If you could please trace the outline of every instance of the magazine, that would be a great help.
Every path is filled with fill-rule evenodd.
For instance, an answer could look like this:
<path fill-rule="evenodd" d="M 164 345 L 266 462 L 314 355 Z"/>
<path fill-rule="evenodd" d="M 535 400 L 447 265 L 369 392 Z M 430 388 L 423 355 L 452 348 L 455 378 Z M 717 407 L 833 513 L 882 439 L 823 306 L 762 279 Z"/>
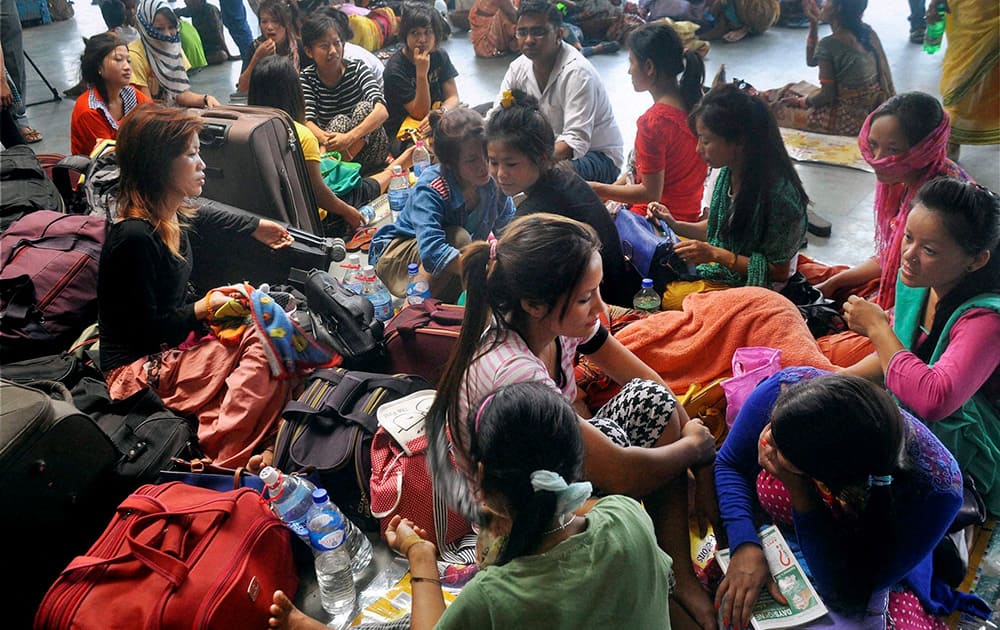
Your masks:
<path fill-rule="evenodd" d="M 819 618 L 827 613 L 827 609 L 819 597 L 778 528 L 772 525 L 762 530 L 759 535 L 764 553 L 771 573 L 780 591 L 788 602 L 787 606 L 779 603 L 771 596 L 767 589 L 763 589 L 756 603 L 751 621 L 755 630 L 772 630 L 794 627 Z M 723 571 L 728 571 L 730 556 L 729 548 L 717 551 L 717 558 Z"/>

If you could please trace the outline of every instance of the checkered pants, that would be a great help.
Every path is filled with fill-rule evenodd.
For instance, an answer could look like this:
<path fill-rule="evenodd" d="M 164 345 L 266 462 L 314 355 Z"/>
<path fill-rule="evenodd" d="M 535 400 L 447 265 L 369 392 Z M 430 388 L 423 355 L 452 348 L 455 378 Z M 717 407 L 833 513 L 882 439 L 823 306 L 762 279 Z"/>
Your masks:
<path fill-rule="evenodd" d="M 625 384 L 619 393 L 598 410 L 594 417 L 588 421 L 607 436 L 616 444 L 623 447 L 633 446 L 652 447 L 659 439 L 677 405 L 677 400 L 667 387 L 655 382 L 636 378 Z"/>

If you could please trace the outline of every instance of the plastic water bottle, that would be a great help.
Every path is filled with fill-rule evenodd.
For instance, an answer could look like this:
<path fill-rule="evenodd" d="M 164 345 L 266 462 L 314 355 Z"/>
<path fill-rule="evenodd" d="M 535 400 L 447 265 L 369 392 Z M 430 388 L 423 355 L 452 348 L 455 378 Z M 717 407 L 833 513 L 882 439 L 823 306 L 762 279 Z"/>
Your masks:
<path fill-rule="evenodd" d="M 351 560 L 347 543 L 346 518 L 327 500 L 325 490 L 322 490 L 323 503 L 314 503 L 310 510 L 308 523 L 311 544 L 316 555 L 314 561 L 321 602 L 324 609 L 334 617 L 334 627 L 340 627 L 347 621 L 354 609 L 356 596 L 354 579 L 351 569 Z M 313 501 L 317 500 L 314 492 Z"/>
<path fill-rule="evenodd" d="M 375 319 L 385 322 L 392 318 L 393 314 L 392 300 L 392 296 L 387 289 L 378 278 L 372 265 L 366 265 L 362 270 L 362 294 L 371 301 L 374 307 L 374 315 Z"/>
<path fill-rule="evenodd" d="M 347 263 L 341 266 L 346 269 L 341 285 L 351 290 L 360 295 L 362 290 L 360 254 L 351 254 L 348 258 Z"/>
<path fill-rule="evenodd" d="M 312 493 L 316 486 L 303 477 L 285 475 L 275 468 L 268 465 L 258 474 L 267 487 L 268 496 L 271 500 L 271 508 L 292 531 L 308 544 L 311 544 L 308 526 L 308 513 L 313 504 Z"/>
<path fill-rule="evenodd" d="M 923 50 L 929 54 L 935 54 L 940 50 L 946 27 L 946 19 L 945 10 L 947 9 L 939 4 L 934 7 L 938 17 L 936 21 L 931 22 L 931 16 L 928 17 L 923 46 Z"/>
<path fill-rule="evenodd" d="M 405 207 L 409 194 L 409 186 L 408 173 L 403 173 L 401 165 L 393 165 L 393 173 L 388 186 L 388 199 L 394 221 L 398 215 Z"/>
<path fill-rule="evenodd" d="M 410 263 L 408 266 L 409 283 L 406 289 L 406 304 L 411 305 L 422 304 L 426 298 L 431 297 L 429 287 L 427 282 L 422 280 L 418 280 L 419 266 L 417 263 Z"/>
<path fill-rule="evenodd" d="M 417 140 L 412 154 L 413 172 L 418 177 L 421 175 L 425 168 L 429 167 L 431 163 L 429 153 L 424 144 L 423 140 Z"/>
<path fill-rule="evenodd" d="M 365 225 L 372 225 L 375 219 L 376 213 L 374 207 L 369 203 L 358 208 L 359 213 L 364 217 Z"/>
<path fill-rule="evenodd" d="M 648 278 L 642 279 L 642 288 L 635 295 L 633 299 L 633 305 L 635 309 L 651 313 L 658 311 L 661 303 L 661 297 L 653 288 L 653 281 Z"/>
<path fill-rule="evenodd" d="M 366 535 L 349 519 L 348 519 L 330 499 L 326 490 L 322 488 L 318 488 L 312 492 L 313 507 L 309 517 L 311 538 L 316 530 L 312 522 L 314 517 L 323 511 L 337 513 L 343 519 L 347 549 L 350 555 L 351 569 L 355 582 L 360 582 L 373 557 L 373 547 Z"/>

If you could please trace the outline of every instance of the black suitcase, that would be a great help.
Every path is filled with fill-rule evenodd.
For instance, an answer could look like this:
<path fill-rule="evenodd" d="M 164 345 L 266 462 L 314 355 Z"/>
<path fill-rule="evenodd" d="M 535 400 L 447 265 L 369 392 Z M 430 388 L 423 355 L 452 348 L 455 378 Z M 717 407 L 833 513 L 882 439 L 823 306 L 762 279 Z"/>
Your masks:
<path fill-rule="evenodd" d="M 246 281 L 256 287 L 264 283 L 273 285 L 287 282 L 291 268 L 310 268 L 329 269 L 331 263 L 343 260 L 346 254 L 343 239 L 319 236 L 315 233 L 289 225 L 288 229 L 295 240 L 289 247 L 275 250 L 255 239 L 220 230 L 205 229 L 188 231 L 194 264 L 190 281 L 200 293 L 216 287 Z M 193 200 L 193 204 L 203 211 L 211 211 L 216 208 L 239 214 L 251 214 L 263 216 L 259 213 L 201 197 Z"/>
<path fill-rule="evenodd" d="M 285 112 L 275 108 L 227 105 L 205 110 L 195 109 L 189 110 L 202 118 L 204 125 L 199 135 L 201 156 L 206 165 L 202 196 L 237 207 L 315 235 L 322 235 L 323 231 L 316 200 L 309 179 L 304 158 L 293 121 Z"/>

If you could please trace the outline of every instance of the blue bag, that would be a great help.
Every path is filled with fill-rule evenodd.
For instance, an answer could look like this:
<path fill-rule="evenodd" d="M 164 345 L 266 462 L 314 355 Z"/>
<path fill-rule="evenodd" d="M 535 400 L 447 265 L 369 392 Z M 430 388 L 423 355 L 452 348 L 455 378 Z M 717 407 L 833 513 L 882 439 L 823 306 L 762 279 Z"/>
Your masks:
<path fill-rule="evenodd" d="M 697 280 L 697 272 L 694 266 L 683 262 L 674 252 L 674 245 L 681 240 L 662 220 L 647 219 L 623 207 L 615 214 L 615 223 L 626 259 L 643 277 L 652 279 L 655 289 L 661 293 L 669 282 L 677 280 Z"/>

